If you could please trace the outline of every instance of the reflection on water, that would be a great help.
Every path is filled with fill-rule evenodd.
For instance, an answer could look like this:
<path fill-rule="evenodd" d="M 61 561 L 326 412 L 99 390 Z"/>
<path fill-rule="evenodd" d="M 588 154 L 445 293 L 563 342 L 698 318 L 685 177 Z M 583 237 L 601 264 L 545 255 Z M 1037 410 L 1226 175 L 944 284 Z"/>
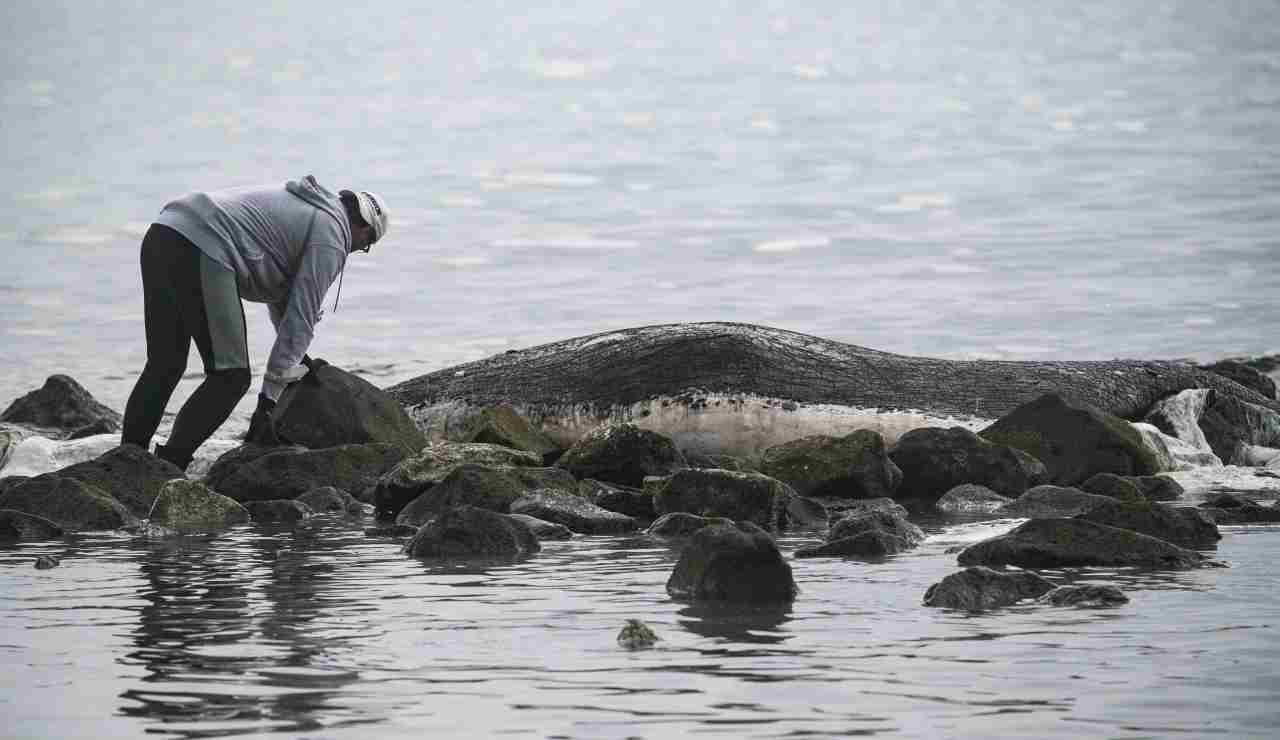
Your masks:
<path fill-rule="evenodd" d="M 204 737 L 280 732 L 301 737 L 527 734 L 578 737 L 668 736 L 706 730 L 745 736 L 869 734 L 1073 737 L 1082 730 L 1121 737 L 1178 732 L 1250 735 L 1274 725 L 1280 601 L 1270 564 L 1280 551 L 1280 529 L 1228 529 L 1218 552 L 1233 568 L 1171 572 L 1100 568 L 1044 573 L 1056 583 L 1115 583 L 1131 596 L 1131 604 L 1101 610 L 1047 607 L 1026 603 L 982 615 L 921 607 L 926 587 L 957 569 L 945 526 L 916 552 L 872 562 L 834 559 L 790 560 L 802 592 L 791 606 L 735 606 L 673 602 L 664 591 L 678 548 L 640 536 L 574 538 L 517 562 L 445 563 L 407 559 L 393 539 L 364 537 L 361 521 L 322 518 L 299 528 L 248 526 L 217 536 L 154 540 L 101 536 L 0 549 L 0 649 L 10 670 L 3 712 L 18 737 L 87 737 L 76 717 L 92 717 L 95 737 L 149 734 Z M 650 650 L 623 651 L 613 639 L 628 618 L 645 620 L 662 639 Z M 61 568 L 36 572 L 29 563 L 40 552 L 64 555 Z M 780 540 L 786 554 L 813 538 L 804 534 Z"/>

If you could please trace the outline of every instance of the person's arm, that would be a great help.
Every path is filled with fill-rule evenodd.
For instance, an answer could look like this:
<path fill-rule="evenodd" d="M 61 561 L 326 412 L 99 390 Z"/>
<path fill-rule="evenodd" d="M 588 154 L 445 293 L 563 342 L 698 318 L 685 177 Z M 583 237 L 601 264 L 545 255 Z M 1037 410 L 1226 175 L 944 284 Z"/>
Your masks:
<path fill-rule="evenodd" d="M 312 243 L 306 250 L 291 285 L 289 294 L 276 321 L 277 304 L 270 304 L 269 310 L 276 326 L 277 336 L 269 357 L 261 393 L 273 401 L 277 400 L 289 381 L 289 370 L 297 366 L 307 351 L 314 335 L 314 327 L 320 318 L 322 302 L 325 294 L 342 269 L 346 255 L 340 247 L 332 244 Z"/>

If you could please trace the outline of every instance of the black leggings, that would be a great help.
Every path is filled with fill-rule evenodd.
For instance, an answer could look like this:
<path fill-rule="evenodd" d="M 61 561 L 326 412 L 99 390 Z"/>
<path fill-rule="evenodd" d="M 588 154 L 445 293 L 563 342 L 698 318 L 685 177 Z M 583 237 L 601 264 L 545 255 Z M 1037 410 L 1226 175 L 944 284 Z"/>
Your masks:
<path fill-rule="evenodd" d="M 244 316 L 232 272 L 214 263 L 176 230 L 153 223 L 141 244 L 141 265 L 144 291 L 147 363 L 128 400 L 123 421 L 122 442 L 136 444 L 147 450 L 171 396 L 186 369 L 190 343 L 193 338 L 203 361 L 206 378 L 179 411 L 166 447 L 189 456 L 223 424 L 250 386 Z"/>

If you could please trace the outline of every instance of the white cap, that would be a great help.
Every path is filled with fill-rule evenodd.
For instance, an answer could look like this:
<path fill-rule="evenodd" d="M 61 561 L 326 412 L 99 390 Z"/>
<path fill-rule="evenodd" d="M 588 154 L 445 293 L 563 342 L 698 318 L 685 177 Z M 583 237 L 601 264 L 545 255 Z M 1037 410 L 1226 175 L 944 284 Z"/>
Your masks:
<path fill-rule="evenodd" d="M 355 191 L 355 196 L 360 214 L 364 221 L 373 227 L 374 233 L 372 243 L 380 240 L 387 230 L 389 219 L 384 202 L 381 197 L 368 191 Z"/>

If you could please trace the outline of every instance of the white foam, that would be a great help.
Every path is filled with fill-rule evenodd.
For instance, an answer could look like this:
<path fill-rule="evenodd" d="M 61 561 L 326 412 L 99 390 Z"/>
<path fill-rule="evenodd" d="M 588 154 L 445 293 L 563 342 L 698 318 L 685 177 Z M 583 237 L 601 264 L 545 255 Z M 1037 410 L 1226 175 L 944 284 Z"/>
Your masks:
<path fill-rule="evenodd" d="M 1015 519 L 997 519 L 963 524 L 950 527 L 943 532 L 931 535 L 925 541 L 932 544 L 962 544 L 978 542 L 1005 534 L 1028 520 L 1024 518 Z"/>
<path fill-rule="evenodd" d="M 820 248 L 830 246 L 831 241 L 828 237 L 820 236 L 800 236 L 802 237 L 787 238 L 767 241 L 756 244 L 752 251 L 759 253 L 776 253 L 789 252 L 806 249 Z"/>

